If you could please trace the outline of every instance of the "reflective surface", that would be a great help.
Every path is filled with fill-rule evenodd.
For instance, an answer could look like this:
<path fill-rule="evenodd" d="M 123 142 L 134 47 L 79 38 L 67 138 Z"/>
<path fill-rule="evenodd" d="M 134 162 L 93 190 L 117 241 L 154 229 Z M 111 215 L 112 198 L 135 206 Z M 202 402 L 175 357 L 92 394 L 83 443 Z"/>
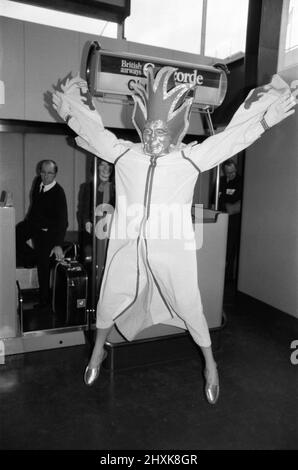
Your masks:
<path fill-rule="evenodd" d="M 23 313 L 22 317 L 23 323 L 23 333 L 69 327 L 87 325 L 85 309 L 79 309 L 73 308 L 70 317 L 67 317 L 65 309 L 58 310 L 54 313 L 52 305 L 40 306 L 38 304 L 38 289 L 22 291 L 23 299 Z"/>

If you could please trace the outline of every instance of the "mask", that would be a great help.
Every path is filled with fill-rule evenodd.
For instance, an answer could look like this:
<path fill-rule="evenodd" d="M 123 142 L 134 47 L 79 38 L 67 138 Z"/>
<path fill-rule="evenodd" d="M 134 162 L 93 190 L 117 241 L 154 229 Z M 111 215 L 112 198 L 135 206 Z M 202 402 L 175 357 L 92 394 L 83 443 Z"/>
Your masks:
<path fill-rule="evenodd" d="M 144 145 L 144 152 L 149 155 L 154 156 L 161 156 L 169 153 L 172 141 L 170 133 L 167 125 L 164 121 L 160 120 L 154 121 L 148 121 L 145 125 L 142 136 Z"/>

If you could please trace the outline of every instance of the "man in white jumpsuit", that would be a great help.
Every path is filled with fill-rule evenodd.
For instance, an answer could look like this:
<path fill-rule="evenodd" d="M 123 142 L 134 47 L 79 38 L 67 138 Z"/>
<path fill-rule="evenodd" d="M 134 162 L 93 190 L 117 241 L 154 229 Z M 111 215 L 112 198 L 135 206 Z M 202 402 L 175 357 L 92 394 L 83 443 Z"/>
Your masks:
<path fill-rule="evenodd" d="M 101 363 L 105 356 L 104 343 L 111 328 L 115 322 L 120 332 L 130 341 L 139 331 L 153 324 L 162 323 L 174 325 L 188 329 L 194 340 L 201 348 L 205 361 L 205 393 L 209 404 L 215 404 L 219 395 L 219 382 L 217 369 L 212 352 L 209 331 L 203 311 L 198 283 L 196 253 L 190 234 L 193 234 L 191 208 L 194 187 L 199 173 L 210 169 L 244 149 L 261 136 L 264 131 L 294 112 L 295 101 L 287 84 L 277 76 L 266 86 L 251 92 L 224 131 L 207 139 L 201 144 L 187 146 L 181 143 L 188 127 L 190 110 L 192 102 L 190 85 L 175 85 L 173 81 L 174 67 L 164 67 L 155 74 L 152 68 L 147 69 L 147 86 L 140 85 L 135 86 L 133 122 L 142 140 L 139 144 L 118 140 L 115 135 L 105 129 L 99 114 L 94 107 L 85 81 L 78 77 L 66 82 L 62 89 L 53 93 L 53 104 L 58 113 L 78 135 L 76 139 L 77 144 L 95 155 L 115 165 L 116 203 L 104 275 L 97 310 L 97 335 L 91 358 L 85 371 L 84 380 L 87 385 L 92 385 L 99 375 Z M 164 212 L 161 208 L 173 209 L 176 225 L 166 233 L 164 223 Z M 139 209 L 137 218 L 135 208 Z"/>

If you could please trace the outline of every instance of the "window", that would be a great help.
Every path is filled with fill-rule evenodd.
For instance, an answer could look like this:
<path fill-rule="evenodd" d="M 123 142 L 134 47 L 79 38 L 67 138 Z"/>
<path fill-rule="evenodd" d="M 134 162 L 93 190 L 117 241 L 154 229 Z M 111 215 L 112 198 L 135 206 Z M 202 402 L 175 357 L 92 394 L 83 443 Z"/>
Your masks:
<path fill-rule="evenodd" d="M 125 36 L 127 40 L 139 43 L 176 50 L 199 54 L 201 43 L 201 24 L 203 0 L 131 0 L 131 15 L 125 20 Z"/>
<path fill-rule="evenodd" d="M 248 4 L 248 0 L 138 0 L 131 0 L 131 15 L 125 21 L 125 35 L 127 40 L 150 45 L 214 57 L 223 59 L 239 52 L 244 52 L 245 48 Z"/>
<path fill-rule="evenodd" d="M 109 22 L 77 15 L 55 11 L 50 9 L 47 9 L 7 0 L 0 0 L 0 15 L 24 21 L 42 24 L 59 28 L 67 29 L 102 36 L 117 38 L 117 24 Z"/>
<path fill-rule="evenodd" d="M 207 9 L 205 55 L 222 59 L 229 57 L 240 52 L 245 52 L 248 8 L 248 0 L 208 0 Z"/>
<path fill-rule="evenodd" d="M 247 22 L 248 0 L 131 0 L 131 15 L 125 20 L 125 36 L 127 40 L 138 43 L 223 59 L 240 52 L 245 52 L 246 26 Z M 51 26 L 104 36 L 117 38 L 117 24 L 104 21 L 32 6 L 7 0 L 0 0 L 0 14 L 20 20 L 34 22 Z M 291 36 L 291 42 L 294 36 L 298 34 L 294 27 L 294 18 Z M 284 0 L 293 4 L 298 0 Z"/>

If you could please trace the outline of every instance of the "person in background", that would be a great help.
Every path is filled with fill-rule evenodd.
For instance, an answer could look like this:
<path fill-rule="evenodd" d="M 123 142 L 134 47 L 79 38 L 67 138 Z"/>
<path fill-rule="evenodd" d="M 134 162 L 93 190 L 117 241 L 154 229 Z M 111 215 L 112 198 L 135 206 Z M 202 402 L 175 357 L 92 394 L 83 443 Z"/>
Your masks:
<path fill-rule="evenodd" d="M 39 175 L 33 184 L 31 202 L 29 210 L 24 220 L 17 224 L 16 229 L 16 250 L 17 266 L 32 267 L 37 265 L 38 278 L 39 284 L 39 302 L 35 307 L 42 308 L 47 308 L 50 303 L 50 293 L 49 282 L 51 258 L 53 255 L 58 262 L 64 258 L 62 246 L 68 224 L 67 204 L 64 190 L 56 180 L 58 169 L 57 164 L 52 160 L 42 160 L 39 165 Z M 33 247 L 29 246 L 27 241 L 32 239 Z"/>
<path fill-rule="evenodd" d="M 242 177 L 238 174 L 237 165 L 234 160 L 230 159 L 224 162 L 223 166 L 224 176 L 221 176 L 219 190 L 219 202 L 218 207 L 220 211 L 225 212 L 229 214 L 227 243 L 226 260 L 226 280 L 233 280 L 235 275 L 235 264 L 238 252 L 240 236 L 241 212 L 242 186 Z"/>
<path fill-rule="evenodd" d="M 185 146 L 181 142 L 188 128 L 190 111 L 193 100 L 192 87 L 184 84 L 176 85 L 173 78 L 176 68 L 166 67 L 156 70 L 151 66 L 146 70 L 147 86 L 140 83 L 135 84 L 133 122 L 141 138 L 141 143 L 135 144 L 117 139 L 113 133 L 105 129 L 100 115 L 93 105 L 86 82 L 79 77 L 66 81 L 61 90 L 53 92 L 53 104 L 58 113 L 78 135 L 76 141 L 82 148 L 115 165 L 116 183 L 116 206 L 112 224 L 111 233 L 119 227 L 129 227 L 132 209 L 139 208 L 141 216 L 134 219 L 133 231 L 122 231 L 120 235 L 110 239 L 104 275 L 97 308 L 96 339 L 89 363 L 85 370 L 84 379 L 87 386 L 93 385 L 99 375 L 101 364 L 106 355 L 104 344 L 114 323 L 126 339 L 132 340 L 138 332 L 153 324 L 163 323 L 178 326 L 188 330 L 201 350 L 205 360 L 205 395 L 211 406 L 217 402 L 219 395 L 219 380 L 217 366 L 213 356 L 209 329 L 203 311 L 198 284 L 195 244 L 190 245 L 188 236 L 175 237 L 172 232 L 166 238 L 150 236 L 150 229 L 169 229 L 165 218 L 155 209 L 175 207 L 177 217 L 183 216 L 181 223 L 187 234 L 193 233 L 191 215 L 191 205 L 194 187 L 199 173 L 213 168 L 255 142 L 266 130 L 294 113 L 295 100 L 287 84 L 278 76 L 274 76 L 271 83 L 251 92 L 224 131 L 208 138 L 202 144 Z"/>

